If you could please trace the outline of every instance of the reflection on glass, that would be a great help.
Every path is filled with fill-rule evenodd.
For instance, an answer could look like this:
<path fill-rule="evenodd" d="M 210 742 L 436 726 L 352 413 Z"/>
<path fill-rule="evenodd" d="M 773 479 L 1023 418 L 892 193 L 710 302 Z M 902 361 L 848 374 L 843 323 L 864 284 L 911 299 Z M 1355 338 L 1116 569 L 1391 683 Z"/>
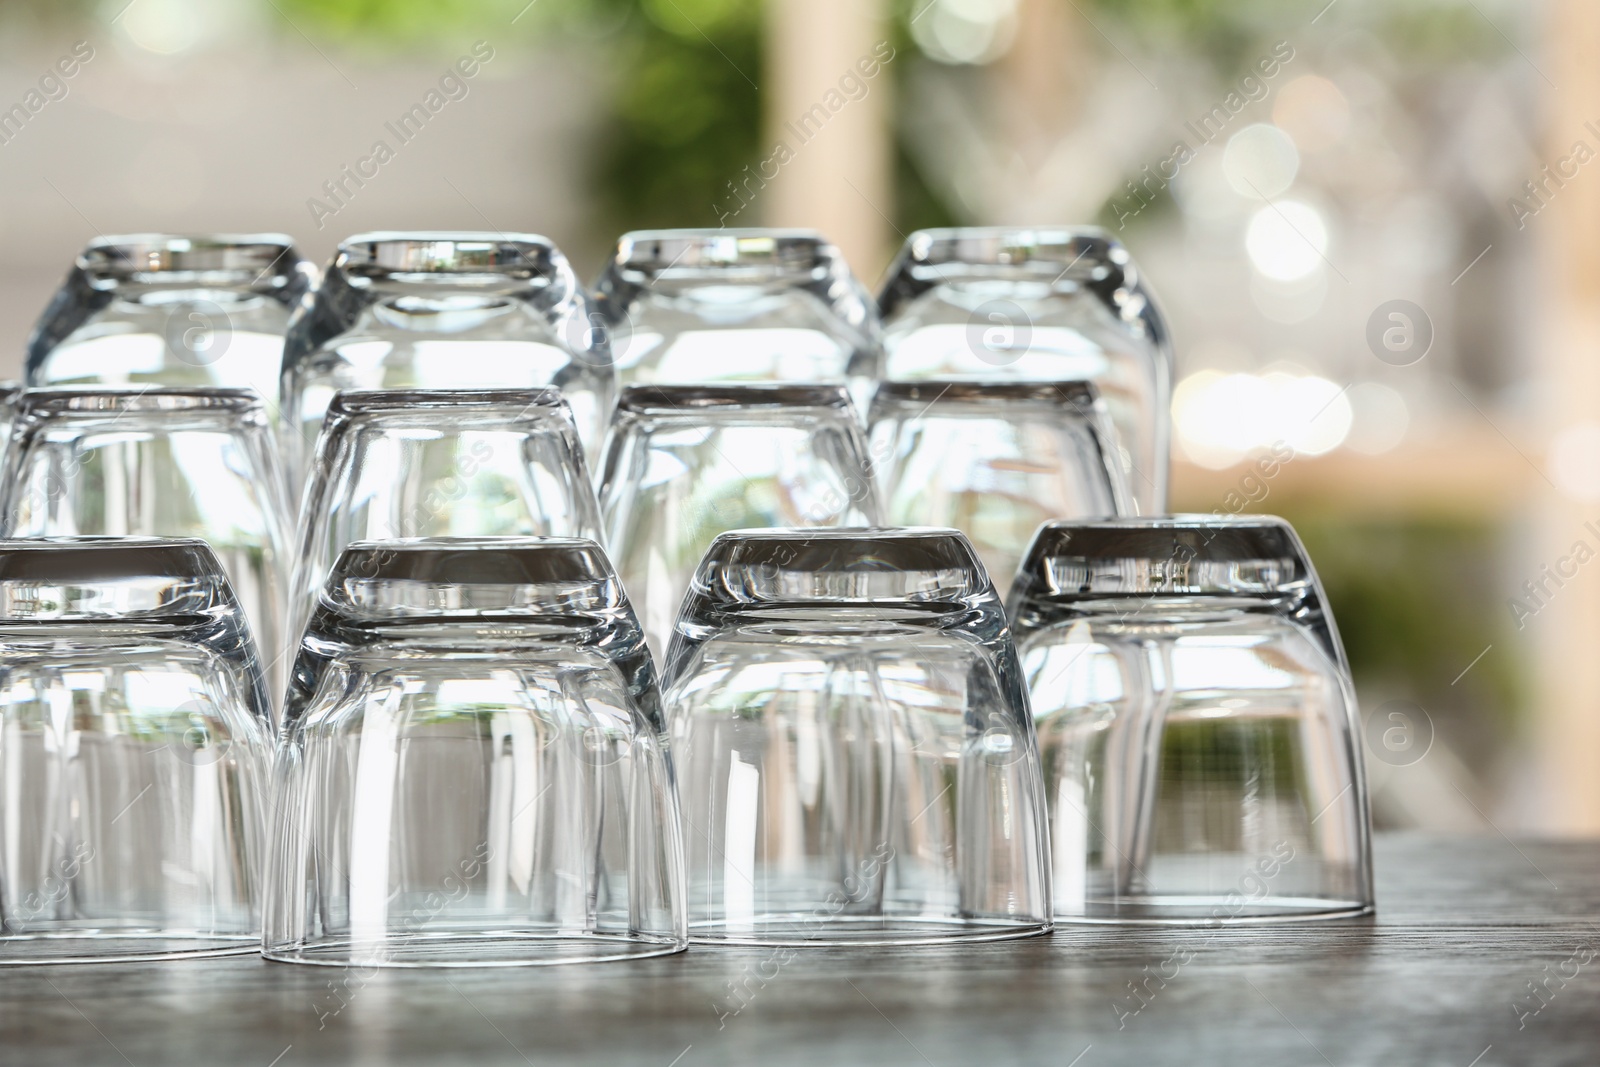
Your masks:
<path fill-rule="evenodd" d="M 3 459 L 8 446 L 17 410 L 24 388 L 17 382 L 0 382 L 0 463 L 3 463 Z"/>
<path fill-rule="evenodd" d="M 275 685 L 284 677 L 284 611 L 288 577 L 286 497 L 261 399 L 249 390 L 248 389 L 40 390 L 23 394 L 0 488 L 0 536 L 129 535 L 197 538 L 206 541 L 220 560 L 266 660 L 268 680 Z"/>
<path fill-rule="evenodd" d="M 633 601 L 653 650 L 663 652 L 676 612 L 702 554 L 719 533 L 749 527 L 818 527 L 870 524 L 879 520 L 879 501 L 868 467 L 866 443 L 845 388 L 821 385 L 728 385 L 720 386 L 630 386 L 623 390 L 607 443 L 600 503 L 606 544 Z"/>
<path fill-rule="evenodd" d="M 880 297 L 887 378 L 897 381 L 938 380 L 1058 382 L 1092 380 L 1105 400 L 1118 434 L 1128 481 L 1140 513 L 1157 515 L 1166 509 L 1173 360 L 1168 328 L 1125 247 L 1106 234 L 1093 229 L 952 228 L 919 231 L 911 235 L 892 268 Z"/>
<path fill-rule="evenodd" d="M 340 390 L 404 389 L 410 390 L 557 387 L 572 407 L 585 448 L 596 450 L 613 400 L 615 376 L 602 326 L 565 257 L 547 238 L 528 234 L 395 232 L 365 234 L 343 240 L 313 301 L 304 306 L 291 324 L 283 349 L 284 447 L 294 478 L 303 477 L 325 410 Z"/>
<path fill-rule="evenodd" d="M 1370 824 L 1354 693 L 1344 652 L 1315 572 L 1290 525 L 1272 517 L 1182 517 L 1051 524 L 1041 528 L 1013 587 L 1008 611 L 1031 692 L 1051 812 L 1056 917 L 1061 920 L 1204 923 L 1323 918 L 1371 911 Z"/>
<path fill-rule="evenodd" d="M 595 290 L 610 332 L 621 384 L 700 384 L 741 381 L 851 384 L 860 400 L 865 386 L 880 375 L 872 298 L 851 273 L 838 250 L 815 232 L 800 230 L 683 230 L 639 231 L 624 235 Z"/>
<path fill-rule="evenodd" d="M 1026 693 L 999 599 L 965 537 L 948 529 L 743 530 L 718 538 L 696 575 L 674 633 L 664 692 L 684 811 L 691 939 L 715 942 L 906 944 L 1028 936 L 1050 928 L 1045 807 Z"/>
<path fill-rule="evenodd" d="M 275 845 L 269 872 L 264 953 L 271 959 L 338 966 L 533 965 L 660 955 L 685 948 L 681 854 L 672 767 L 666 747 L 654 667 L 626 598 L 597 544 L 577 539 L 436 539 L 352 544 L 340 557 L 321 595 L 293 672 L 278 766 Z"/>
<path fill-rule="evenodd" d="M 146 959 L 254 951 L 259 939 L 258 871 L 265 845 L 263 804 L 271 755 L 271 728 L 259 657 L 215 555 L 200 541 L 122 538 L 66 538 L 44 541 L 0 541 L 0 866 L 0 964 Z"/>
<path fill-rule="evenodd" d="M 294 586 L 296 619 L 303 624 L 339 552 L 352 541 L 449 536 L 560 536 L 599 539 L 598 507 L 570 410 L 557 390 L 529 390 L 424 392 L 384 391 L 339 393 L 328 411 L 302 508 Z"/>
<path fill-rule="evenodd" d="M 1052 519 L 1114 516 L 1131 513 L 1132 503 L 1104 405 L 1091 383 L 985 383 L 928 381 L 880 384 L 869 417 L 872 455 L 886 502 L 886 520 L 893 524 L 951 526 L 969 536 L 1003 595 L 1038 525 Z"/>
<path fill-rule="evenodd" d="M 314 284 L 315 272 L 283 234 L 201 236 L 146 234 L 96 238 L 81 254 L 37 324 L 28 345 L 26 379 L 30 386 L 144 385 L 251 388 L 264 398 L 272 415 L 277 411 L 283 338 L 292 311 Z"/>

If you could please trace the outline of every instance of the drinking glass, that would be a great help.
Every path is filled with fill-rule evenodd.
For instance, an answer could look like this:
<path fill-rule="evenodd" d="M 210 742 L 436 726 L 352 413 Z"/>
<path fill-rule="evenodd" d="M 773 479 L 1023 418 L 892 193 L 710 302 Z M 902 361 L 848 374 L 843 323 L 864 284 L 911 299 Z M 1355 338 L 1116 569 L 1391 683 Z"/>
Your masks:
<path fill-rule="evenodd" d="M 303 504 L 293 586 L 296 621 L 305 623 L 337 555 L 351 542 L 441 536 L 561 536 L 599 540 L 598 507 L 570 409 L 556 389 L 461 391 L 358 391 L 337 393 L 327 414 Z"/>
<path fill-rule="evenodd" d="M 839 250 L 814 231 L 773 229 L 680 229 L 625 233 L 596 285 L 597 302 L 608 327 L 621 384 L 704 384 L 741 381 L 851 384 L 863 411 L 870 383 L 881 375 L 875 311 L 870 294 L 851 273 Z"/>
<path fill-rule="evenodd" d="M 1091 382 L 883 382 L 878 388 L 869 418 L 871 455 L 886 503 L 885 519 L 892 524 L 950 526 L 967 533 L 1003 596 L 1038 525 L 1052 519 L 1127 515 L 1134 509 L 1104 403 Z"/>
<path fill-rule="evenodd" d="M 267 663 L 266 675 L 275 695 L 286 677 L 284 613 L 288 578 L 288 506 L 263 402 L 252 390 L 152 388 L 137 390 L 33 389 L 22 395 L 0 487 L 0 538 L 81 535 L 192 537 L 206 541 L 219 558 Z"/>
<path fill-rule="evenodd" d="M 31 387 L 143 385 L 248 388 L 260 393 L 274 416 L 277 410 L 283 339 L 292 311 L 315 283 L 315 267 L 300 257 L 289 237 L 280 234 L 210 235 L 147 234 L 96 238 L 82 252 L 35 327 L 27 351 L 26 380 Z"/>
<path fill-rule="evenodd" d="M 597 450 L 615 393 L 615 377 L 604 329 L 564 255 L 547 239 L 538 235 L 459 232 L 385 232 L 358 235 L 342 241 L 316 294 L 292 319 L 283 349 L 284 447 L 294 479 L 303 478 L 322 419 L 336 391 L 358 389 L 455 389 L 558 387 L 571 405 L 585 448 Z"/>
<path fill-rule="evenodd" d="M 1178 517 L 1046 524 L 1038 533 L 1013 587 L 1008 609 L 1031 692 L 1051 810 L 1056 918 L 1074 921 L 1220 923 L 1336 917 L 1371 911 L 1370 824 L 1355 697 L 1342 645 L 1312 565 L 1289 523 L 1273 517 Z"/>
<path fill-rule="evenodd" d="M 890 271 L 879 298 L 887 378 L 893 380 L 1046 381 L 1092 380 L 1100 390 L 1118 432 L 1123 465 L 1140 514 L 1164 513 L 1168 482 L 1173 356 L 1167 325 L 1125 247 L 1099 229 L 948 228 L 917 231 L 910 236 Z"/>
<path fill-rule="evenodd" d="M 8 446 L 17 410 L 24 388 L 21 384 L 13 381 L 0 382 L 0 463 L 3 463 L 3 458 Z"/>
<path fill-rule="evenodd" d="M 957 531 L 920 529 L 745 530 L 720 536 L 705 557 L 681 612 L 668 659 L 664 697 L 681 783 L 692 941 L 786 944 L 913 944 L 1026 936 L 1050 929 L 1046 821 L 1039 762 L 1025 687 L 999 600 L 969 542 Z"/>
<path fill-rule="evenodd" d="M 295 665 L 278 761 L 276 823 L 262 953 L 272 959 L 312 964 L 404 967 L 549 964 L 661 955 L 686 948 L 677 813 L 654 668 L 623 590 L 597 544 L 579 539 L 438 539 L 354 543 L 345 549 L 324 588 Z"/>
<path fill-rule="evenodd" d="M 257 652 L 216 556 L 201 541 L 130 538 L 62 538 L 0 542 L 0 881 L 0 964 L 144 960 L 253 951 L 259 939 L 259 869 L 266 830 L 262 807 L 271 757 L 269 709 Z"/>
<path fill-rule="evenodd" d="M 704 552 L 721 532 L 748 527 L 816 527 L 871 524 L 879 521 L 879 503 L 868 465 L 866 443 L 847 392 L 842 386 L 761 384 L 706 386 L 630 386 L 623 389 L 608 439 L 600 501 L 607 548 L 630 594 L 652 648 L 664 653 L 680 603 Z"/>

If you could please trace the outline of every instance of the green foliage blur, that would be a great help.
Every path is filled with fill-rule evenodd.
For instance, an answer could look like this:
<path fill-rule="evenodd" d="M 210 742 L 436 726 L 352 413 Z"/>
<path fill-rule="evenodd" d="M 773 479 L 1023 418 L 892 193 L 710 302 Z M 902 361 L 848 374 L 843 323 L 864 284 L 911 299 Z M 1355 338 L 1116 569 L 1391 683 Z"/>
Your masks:
<path fill-rule="evenodd" d="M 490 28 L 503 25 L 507 37 L 530 40 L 563 34 L 594 45 L 606 58 L 602 81 L 610 95 L 610 123 L 599 132 L 597 150 L 591 162 L 595 202 L 590 206 L 598 228 L 612 232 L 645 228 L 717 225 L 716 204 L 729 198 L 729 183 L 771 150 L 763 141 L 763 0 L 533 0 L 381 0 L 276 0 L 276 5 L 296 30 L 356 51 L 419 49 L 448 34 L 482 34 L 501 44 Z M 904 230 L 963 222 L 923 179 L 903 148 L 896 147 L 897 226 Z M 892 33 L 897 50 L 912 46 L 905 32 L 906 18 L 926 0 L 902 0 Z"/>
<path fill-rule="evenodd" d="M 762 103 L 758 87 L 763 77 L 762 6 L 759 0 L 633 0 L 643 17 L 634 20 L 617 56 L 618 70 L 627 72 L 615 85 L 613 127 L 604 134 L 596 162 L 600 207 L 615 230 L 675 226 L 710 226 L 718 223 L 714 204 L 728 196 L 727 184 L 761 157 Z"/>
<path fill-rule="evenodd" d="M 1363 692 L 1417 702 L 1436 718 L 1474 727 L 1452 730 L 1452 743 L 1458 750 L 1478 748 L 1477 756 L 1493 758 L 1493 750 L 1510 741 L 1526 705 L 1525 664 L 1513 654 L 1511 615 L 1499 598 L 1499 578 L 1491 562 L 1503 557 L 1504 527 L 1488 518 L 1438 515 L 1351 518 L 1305 502 L 1285 502 L 1282 514 L 1295 523 L 1322 579 L 1359 687 Z"/>

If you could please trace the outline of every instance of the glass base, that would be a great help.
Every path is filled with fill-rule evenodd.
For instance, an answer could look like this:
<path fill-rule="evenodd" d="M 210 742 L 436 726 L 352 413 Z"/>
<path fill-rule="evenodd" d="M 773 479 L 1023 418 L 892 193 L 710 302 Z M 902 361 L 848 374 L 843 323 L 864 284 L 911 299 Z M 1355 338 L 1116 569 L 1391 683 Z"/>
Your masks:
<path fill-rule="evenodd" d="M 702 945 L 759 945 L 805 947 L 846 946 L 898 946 L 997 941 L 1033 937 L 1051 932 L 1051 922 L 1013 922 L 997 920 L 867 916 L 831 916 L 820 920 L 815 914 L 798 913 L 757 916 L 732 928 L 719 919 L 690 923 L 689 942 Z"/>
<path fill-rule="evenodd" d="M 663 956 L 685 951 L 687 944 L 684 940 L 640 935 L 564 934 L 495 930 L 476 934 L 456 932 L 431 935 L 403 935 L 358 945 L 347 939 L 317 941 L 309 944 L 266 947 L 260 951 L 265 958 L 279 962 L 346 968 L 521 967 L 603 962 Z"/>
<path fill-rule="evenodd" d="M 144 962 L 249 954 L 259 950 L 260 941 L 256 935 L 225 935 L 164 931 L 131 931 L 111 929 L 88 929 L 57 932 L 0 936 L 0 966 L 57 964 Z"/>
<path fill-rule="evenodd" d="M 1237 898 L 1229 899 L 1223 896 L 1169 895 L 1165 896 L 1125 897 L 1112 901 L 1089 901 L 1084 903 L 1083 910 L 1075 913 L 1057 912 L 1054 921 L 1059 924 L 1126 924 L 1208 926 L 1252 925 L 1352 918 L 1373 914 L 1373 903 L 1319 898 L 1277 898 L 1240 904 Z"/>

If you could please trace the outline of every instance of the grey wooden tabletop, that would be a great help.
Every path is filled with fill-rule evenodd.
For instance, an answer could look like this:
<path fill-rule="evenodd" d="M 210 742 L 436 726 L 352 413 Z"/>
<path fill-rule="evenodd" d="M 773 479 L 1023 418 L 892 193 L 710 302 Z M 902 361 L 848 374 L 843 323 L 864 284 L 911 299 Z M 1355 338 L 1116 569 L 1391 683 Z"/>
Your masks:
<path fill-rule="evenodd" d="M 1378 916 L 1369 920 L 1218 930 L 1065 927 L 1046 938 L 951 949 L 806 950 L 778 968 L 763 950 L 694 950 L 672 958 L 568 968 L 361 973 L 269 963 L 250 957 L 172 963 L 0 968 L 0 1064 L 297 1066 L 317 1064 L 587 1064 L 694 1067 L 709 1064 L 800 1064 L 945 1065 L 1010 1063 L 1086 1067 L 1121 1064 L 1442 1065 L 1461 1067 L 1543 1064 L 1600 1065 L 1600 843 L 1548 844 L 1481 838 L 1380 835 L 1377 848 Z M 744 981 L 744 1004 L 728 991 L 750 969 L 771 977 Z"/>

